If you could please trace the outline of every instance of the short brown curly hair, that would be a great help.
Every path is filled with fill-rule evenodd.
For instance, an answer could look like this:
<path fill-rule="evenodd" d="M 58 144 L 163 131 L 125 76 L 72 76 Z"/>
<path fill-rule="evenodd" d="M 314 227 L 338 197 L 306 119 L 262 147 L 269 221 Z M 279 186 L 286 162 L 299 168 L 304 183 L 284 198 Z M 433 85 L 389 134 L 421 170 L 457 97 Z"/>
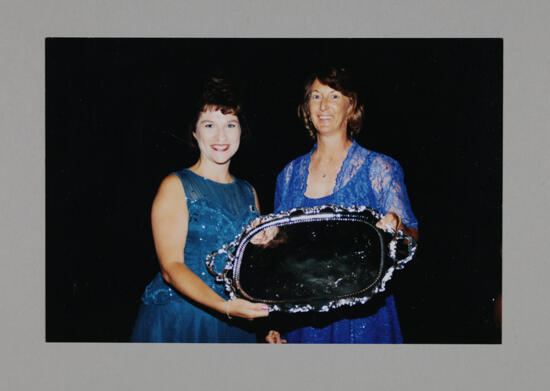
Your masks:
<path fill-rule="evenodd" d="M 348 118 L 347 129 L 347 137 L 352 138 L 359 134 L 362 124 L 364 109 L 363 105 L 358 101 L 358 94 L 352 85 L 350 72 L 345 68 L 331 66 L 326 68 L 317 70 L 310 74 L 304 86 L 304 96 L 303 101 L 298 107 L 298 116 L 302 119 L 307 130 L 311 138 L 316 140 L 316 130 L 310 117 L 309 106 L 309 102 L 313 83 L 317 80 L 323 84 L 327 85 L 349 98 L 352 105 L 352 112 Z"/>

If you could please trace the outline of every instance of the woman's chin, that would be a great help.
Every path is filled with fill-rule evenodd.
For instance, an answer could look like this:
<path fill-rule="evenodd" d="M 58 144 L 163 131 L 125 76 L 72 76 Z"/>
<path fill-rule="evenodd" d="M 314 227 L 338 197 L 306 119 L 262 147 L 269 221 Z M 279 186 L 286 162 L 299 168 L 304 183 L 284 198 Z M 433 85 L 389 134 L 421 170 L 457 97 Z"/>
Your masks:
<path fill-rule="evenodd" d="M 219 165 L 224 165 L 230 163 L 231 159 L 233 158 L 233 154 L 230 154 L 232 155 L 221 157 L 217 157 L 211 160 L 216 164 Z"/>
<path fill-rule="evenodd" d="M 325 124 L 317 125 L 313 124 L 315 125 L 316 133 L 319 135 L 326 135 L 335 134 L 339 133 L 346 132 L 346 131 L 345 127 L 343 130 L 337 127 L 330 124 Z"/>
<path fill-rule="evenodd" d="M 229 151 L 215 152 L 208 153 L 207 158 L 210 161 L 215 164 L 219 165 L 223 165 L 229 163 L 233 157 L 235 155 L 236 151 L 230 150 Z"/>

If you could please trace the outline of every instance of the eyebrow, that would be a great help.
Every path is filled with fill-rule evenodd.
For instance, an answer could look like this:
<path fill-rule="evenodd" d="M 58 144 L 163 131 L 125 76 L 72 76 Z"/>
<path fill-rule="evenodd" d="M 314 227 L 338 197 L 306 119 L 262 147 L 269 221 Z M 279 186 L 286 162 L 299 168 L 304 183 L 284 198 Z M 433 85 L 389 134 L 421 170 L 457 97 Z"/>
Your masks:
<path fill-rule="evenodd" d="M 334 92 L 341 94 L 343 94 L 339 91 L 334 89 L 332 89 L 328 92 L 331 93 L 336 93 Z M 312 89 L 310 94 L 312 94 L 316 92 L 321 94 L 322 93 L 318 90 L 316 89 Z"/>
<path fill-rule="evenodd" d="M 208 119 L 204 119 L 198 122 L 199 125 L 206 123 L 214 123 L 215 121 Z M 239 123 L 239 120 L 237 119 L 232 119 L 227 122 L 229 123 Z"/>

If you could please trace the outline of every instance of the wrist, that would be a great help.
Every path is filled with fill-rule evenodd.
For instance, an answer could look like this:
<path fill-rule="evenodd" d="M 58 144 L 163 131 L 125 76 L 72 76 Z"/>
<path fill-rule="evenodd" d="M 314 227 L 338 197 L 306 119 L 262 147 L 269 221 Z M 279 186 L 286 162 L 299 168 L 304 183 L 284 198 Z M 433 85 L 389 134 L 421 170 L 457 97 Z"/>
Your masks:
<path fill-rule="evenodd" d="M 213 309 L 222 314 L 225 314 L 226 302 L 228 300 L 222 299 L 224 298 L 219 298 L 219 299 L 212 307 Z"/>
<path fill-rule="evenodd" d="M 225 310 L 224 312 L 228 319 L 232 319 L 230 307 L 232 300 L 233 299 L 228 299 L 230 300 L 225 301 L 225 307 L 224 305 Z"/>

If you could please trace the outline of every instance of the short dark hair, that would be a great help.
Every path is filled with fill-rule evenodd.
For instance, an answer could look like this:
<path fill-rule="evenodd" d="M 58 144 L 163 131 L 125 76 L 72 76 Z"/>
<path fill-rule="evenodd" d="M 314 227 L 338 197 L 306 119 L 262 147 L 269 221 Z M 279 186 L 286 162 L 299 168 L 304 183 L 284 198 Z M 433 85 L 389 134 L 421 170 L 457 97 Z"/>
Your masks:
<path fill-rule="evenodd" d="M 352 138 L 359 134 L 361 129 L 364 109 L 362 104 L 358 101 L 358 94 L 352 82 L 352 78 L 348 69 L 341 67 L 336 67 L 330 66 L 325 68 L 319 69 L 311 73 L 307 79 L 304 88 L 304 96 L 303 101 L 298 107 L 298 116 L 302 119 L 309 134 L 315 141 L 316 137 L 316 130 L 310 118 L 309 103 L 313 83 L 317 80 L 323 84 L 327 85 L 349 98 L 352 105 L 352 112 L 348 118 L 347 129 L 347 137 Z"/>
<path fill-rule="evenodd" d="M 188 143 L 193 147 L 198 149 L 198 145 L 193 135 L 196 129 L 196 125 L 201 113 L 210 110 L 215 111 L 219 110 L 224 114 L 232 114 L 238 117 L 241 130 L 241 145 L 245 142 L 248 137 L 248 126 L 242 108 L 242 102 L 236 90 L 228 80 L 218 76 L 211 76 L 204 82 L 201 95 L 194 108 L 193 115 L 188 127 L 187 138 Z"/>

